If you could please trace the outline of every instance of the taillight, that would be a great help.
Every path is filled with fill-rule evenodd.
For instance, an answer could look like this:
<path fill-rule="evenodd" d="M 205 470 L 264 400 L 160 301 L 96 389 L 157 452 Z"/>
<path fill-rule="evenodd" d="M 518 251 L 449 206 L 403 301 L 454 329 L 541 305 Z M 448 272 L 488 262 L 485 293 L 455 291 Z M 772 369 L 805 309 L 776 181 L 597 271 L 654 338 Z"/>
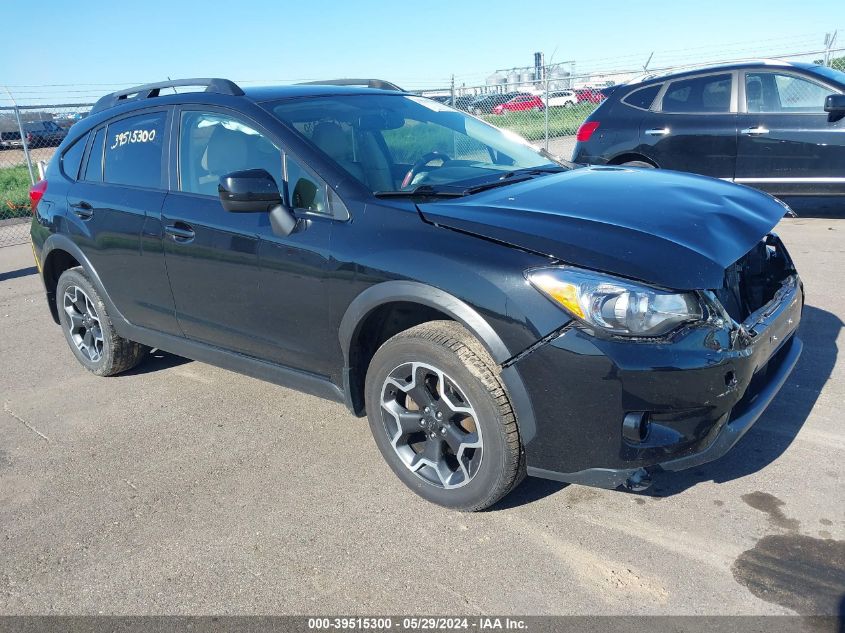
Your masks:
<path fill-rule="evenodd" d="M 596 121 L 588 121 L 581 124 L 576 135 L 576 140 L 579 142 L 585 142 L 589 140 L 593 134 L 600 126 L 600 122 Z"/>
<path fill-rule="evenodd" d="M 30 188 L 29 195 L 31 206 L 33 213 L 37 210 L 37 206 L 43 197 L 47 189 L 48 184 L 46 179 L 42 179 Z"/>

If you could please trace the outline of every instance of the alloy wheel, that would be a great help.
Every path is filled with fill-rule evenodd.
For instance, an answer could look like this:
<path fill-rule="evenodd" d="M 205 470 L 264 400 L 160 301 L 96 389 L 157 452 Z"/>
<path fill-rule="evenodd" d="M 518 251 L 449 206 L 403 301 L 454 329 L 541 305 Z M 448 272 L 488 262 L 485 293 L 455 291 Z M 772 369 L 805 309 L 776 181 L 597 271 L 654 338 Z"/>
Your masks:
<path fill-rule="evenodd" d="M 92 362 L 98 362 L 102 357 L 103 353 L 104 341 L 100 318 L 95 308 L 94 304 L 85 292 L 77 286 L 71 285 L 65 290 L 63 298 L 63 308 L 68 317 L 68 327 L 71 339 L 83 356 Z"/>
<path fill-rule="evenodd" d="M 405 466 L 418 477 L 432 485 L 446 489 L 458 488 L 467 484 L 478 471 L 483 453 L 482 435 L 475 410 L 457 383 L 442 371 L 431 365 L 418 362 L 410 362 L 398 366 L 389 373 L 383 384 L 381 392 L 382 421 L 393 448 Z"/>

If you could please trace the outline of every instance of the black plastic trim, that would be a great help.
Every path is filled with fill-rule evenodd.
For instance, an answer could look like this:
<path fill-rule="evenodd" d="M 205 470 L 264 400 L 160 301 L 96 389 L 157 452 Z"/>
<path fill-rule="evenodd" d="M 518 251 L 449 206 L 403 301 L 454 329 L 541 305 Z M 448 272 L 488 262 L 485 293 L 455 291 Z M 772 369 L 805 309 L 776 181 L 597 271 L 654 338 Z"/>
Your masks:
<path fill-rule="evenodd" d="M 339 327 L 339 338 L 344 357 L 344 401 L 352 412 L 356 413 L 351 392 L 350 350 L 359 328 L 367 316 L 380 305 L 395 302 L 414 302 L 430 307 L 442 312 L 462 324 L 474 335 L 490 354 L 494 361 L 500 366 L 513 356 L 499 336 L 476 310 L 456 297 L 442 290 L 419 282 L 398 280 L 380 283 L 370 287 L 355 298 L 345 312 Z M 536 435 L 536 422 L 528 393 L 517 370 L 512 367 L 504 367 L 500 374 L 510 397 L 516 415 L 523 443 L 530 441 Z"/>
<path fill-rule="evenodd" d="M 118 333 L 125 338 L 177 355 L 200 361 L 309 394 L 340 403 L 344 402 L 344 394 L 341 388 L 336 385 L 327 377 L 279 365 L 196 341 L 132 325 L 122 318 L 117 320 L 113 319 L 113 323 Z"/>
<path fill-rule="evenodd" d="M 161 89 L 189 86 L 206 86 L 205 92 L 235 96 L 244 96 L 244 92 L 239 86 L 230 80 L 219 78 L 192 78 L 188 79 L 171 80 L 141 85 L 125 89 L 108 94 L 98 100 L 88 115 L 96 113 L 114 106 L 123 101 L 159 97 Z"/>

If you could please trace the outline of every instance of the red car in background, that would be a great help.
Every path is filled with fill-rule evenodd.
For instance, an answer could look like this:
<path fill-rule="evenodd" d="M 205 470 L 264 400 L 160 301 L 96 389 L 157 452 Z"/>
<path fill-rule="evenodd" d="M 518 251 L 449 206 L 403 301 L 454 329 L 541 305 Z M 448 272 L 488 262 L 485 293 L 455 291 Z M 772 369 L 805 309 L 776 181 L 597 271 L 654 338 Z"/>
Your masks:
<path fill-rule="evenodd" d="M 600 90 L 592 88 L 587 88 L 576 90 L 575 93 L 578 103 L 582 103 L 586 102 L 595 104 L 599 104 L 606 99 L 606 95 Z"/>
<path fill-rule="evenodd" d="M 541 98 L 535 95 L 520 95 L 504 103 L 495 106 L 492 110 L 493 114 L 501 115 L 506 112 L 521 111 L 542 111 L 544 108 L 544 104 Z"/>

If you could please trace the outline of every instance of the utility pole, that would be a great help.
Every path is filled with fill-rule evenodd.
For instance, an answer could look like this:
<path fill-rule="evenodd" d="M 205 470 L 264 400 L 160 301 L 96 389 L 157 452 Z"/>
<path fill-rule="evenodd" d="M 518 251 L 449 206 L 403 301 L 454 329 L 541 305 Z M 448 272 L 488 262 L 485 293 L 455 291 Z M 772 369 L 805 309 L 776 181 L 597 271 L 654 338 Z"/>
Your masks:
<path fill-rule="evenodd" d="M 825 36 L 825 47 L 824 62 L 824 66 L 829 66 L 830 62 L 830 57 L 835 41 L 838 31 L 834 31 L 833 33 L 827 33 Z"/>

